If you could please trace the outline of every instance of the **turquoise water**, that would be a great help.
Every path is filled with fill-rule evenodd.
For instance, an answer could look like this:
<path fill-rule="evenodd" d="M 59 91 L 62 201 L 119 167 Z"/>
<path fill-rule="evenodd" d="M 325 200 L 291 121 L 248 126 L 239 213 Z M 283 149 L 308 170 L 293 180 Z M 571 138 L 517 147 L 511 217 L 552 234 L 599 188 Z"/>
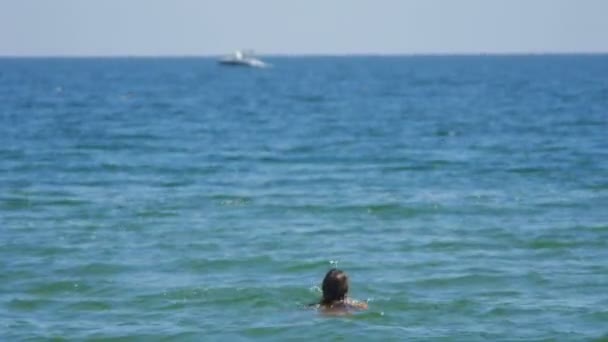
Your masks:
<path fill-rule="evenodd" d="M 449 341 L 538 340 L 581 341 L 608 340 L 608 56 L 365 57 L 269 58 L 272 69 L 224 68 L 209 59 L 0 59 L 0 340 L 263 340 L 444 340 Z M 370 300 L 369 311 L 346 317 L 325 317 L 303 306 L 319 299 L 319 284 L 325 272 L 335 263 L 350 274 L 352 297 Z"/>

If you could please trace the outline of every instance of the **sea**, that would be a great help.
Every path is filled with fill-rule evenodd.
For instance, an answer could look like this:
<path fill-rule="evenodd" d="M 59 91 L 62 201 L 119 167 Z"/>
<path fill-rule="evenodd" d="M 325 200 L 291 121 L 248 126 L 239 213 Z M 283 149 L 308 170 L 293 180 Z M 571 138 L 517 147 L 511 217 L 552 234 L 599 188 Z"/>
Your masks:
<path fill-rule="evenodd" d="M 268 68 L 221 67 L 214 58 L 0 58 L 0 341 L 549 341 L 608 341 L 608 55 L 339 56 L 267 56 Z M 369 310 L 331 317 L 308 306 L 320 300 L 323 275 L 333 266 L 346 271 L 350 280 L 350 297 L 369 302 Z"/>

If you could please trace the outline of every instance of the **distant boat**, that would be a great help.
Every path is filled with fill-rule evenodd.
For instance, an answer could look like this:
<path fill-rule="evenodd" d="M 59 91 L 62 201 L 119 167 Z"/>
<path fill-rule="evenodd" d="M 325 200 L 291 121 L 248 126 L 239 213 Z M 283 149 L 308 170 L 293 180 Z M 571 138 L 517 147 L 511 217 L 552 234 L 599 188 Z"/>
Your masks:
<path fill-rule="evenodd" d="M 222 65 L 233 66 L 242 66 L 255 67 L 262 68 L 270 65 L 254 57 L 252 52 L 245 52 L 240 50 L 236 50 L 233 54 L 223 57 L 218 60 L 218 63 Z"/>

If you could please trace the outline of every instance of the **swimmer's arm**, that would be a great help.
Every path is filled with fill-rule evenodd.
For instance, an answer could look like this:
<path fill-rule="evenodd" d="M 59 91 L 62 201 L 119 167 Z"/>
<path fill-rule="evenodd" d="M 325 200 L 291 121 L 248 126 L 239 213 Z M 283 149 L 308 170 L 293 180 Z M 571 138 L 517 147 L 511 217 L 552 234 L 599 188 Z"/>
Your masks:
<path fill-rule="evenodd" d="M 358 308 L 362 310 L 366 310 L 368 309 L 368 305 L 367 302 L 357 302 L 356 301 L 355 306 Z"/>
<path fill-rule="evenodd" d="M 368 308 L 368 303 L 366 302 L 354 300 L 350 300 L 350 303 L 348 303 L 358 309 L 363 310 L 367 310 Z"/>

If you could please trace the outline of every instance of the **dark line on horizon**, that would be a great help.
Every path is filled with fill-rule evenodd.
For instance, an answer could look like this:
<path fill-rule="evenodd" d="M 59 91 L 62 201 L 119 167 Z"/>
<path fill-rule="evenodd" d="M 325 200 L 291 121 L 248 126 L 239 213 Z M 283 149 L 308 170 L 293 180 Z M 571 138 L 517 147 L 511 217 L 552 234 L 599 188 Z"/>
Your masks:
<path fill-rule="evenodd" d="M 456 57 L 460 56 L 465 57 L 488 56 L 559 56 L 601 56 L 608 55 L 608 51 L 580 51 L 555 52 L 550 51 L 546 52 L 456 52 L 450 53 L 446 52 L 414 53 L 376 53 L 372 52 L 368 53 L 257 53 L 258 56 L 271 57 L 377 57 Z M 182 58 L 186 59 L 191 58 L 217 58 L 226 54 L 166 54 L 152 55 L 144 54 L 140 55 L 134 54 L 98 55 L 74 54 L 41 55 L 13 54 L 15 55 L 8 54 L 4 55 L 0 55 L 0 58 L 9 59 L 21 58 L 26 59 L 51 59 L 55 58 L 60 59 L 113 59 L 127 59 L 131 58 L 135 59 Z"/>

